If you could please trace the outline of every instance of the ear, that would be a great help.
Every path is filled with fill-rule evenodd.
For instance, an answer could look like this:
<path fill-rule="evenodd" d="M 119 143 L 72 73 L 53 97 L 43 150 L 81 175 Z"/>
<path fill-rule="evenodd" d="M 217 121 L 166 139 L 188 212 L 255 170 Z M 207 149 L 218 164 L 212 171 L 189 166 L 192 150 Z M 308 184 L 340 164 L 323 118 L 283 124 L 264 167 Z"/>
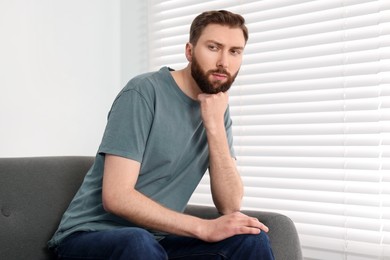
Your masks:
<path fill-rule="evenodd" d="M 192 62 L 193 50 L 193 45 L 191 43 L 187 43 L 185 47 L 185 54 L 188 62 Z"/>

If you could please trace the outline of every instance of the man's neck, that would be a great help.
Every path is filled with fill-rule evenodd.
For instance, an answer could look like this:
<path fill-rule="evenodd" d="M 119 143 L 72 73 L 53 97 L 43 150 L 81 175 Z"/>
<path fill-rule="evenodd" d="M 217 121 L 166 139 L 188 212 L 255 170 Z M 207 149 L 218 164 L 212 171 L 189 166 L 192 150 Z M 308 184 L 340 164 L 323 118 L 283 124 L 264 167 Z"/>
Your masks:
<path fill-rule="evenodd" d="M 179 87 L 186 95 L 192 99 L 197 100 L 198 96 L 201 92 L 199 88 L 193 78 L 191 74 L 191 69 L 189 64 L 186 68 L 180 70 L 174 71 L 171 72 L 172 76 Z"/>

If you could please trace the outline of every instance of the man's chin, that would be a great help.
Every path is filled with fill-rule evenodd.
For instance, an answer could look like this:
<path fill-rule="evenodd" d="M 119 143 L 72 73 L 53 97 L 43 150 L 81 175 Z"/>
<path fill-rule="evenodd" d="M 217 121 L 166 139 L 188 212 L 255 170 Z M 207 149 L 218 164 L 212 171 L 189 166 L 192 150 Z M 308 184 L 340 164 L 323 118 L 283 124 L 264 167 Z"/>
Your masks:
<path fill-rule="evenodd" d="M 218 86 L 216 87 L 212 88 L 214 89 L 208 89 L 210 90 L 206 92 L 209 92 L 206 94 L 217 94 L 221 92 L 227 92 L 229 90 L 230 86 Z"/>

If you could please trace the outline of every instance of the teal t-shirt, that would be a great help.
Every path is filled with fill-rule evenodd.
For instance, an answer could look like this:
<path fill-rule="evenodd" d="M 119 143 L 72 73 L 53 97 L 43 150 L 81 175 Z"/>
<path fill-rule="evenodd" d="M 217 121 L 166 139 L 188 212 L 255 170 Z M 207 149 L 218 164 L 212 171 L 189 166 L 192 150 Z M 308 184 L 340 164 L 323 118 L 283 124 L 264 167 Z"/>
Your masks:
<path fill-rule="evenodd" d="M 49 247 L 56 246 L 65 237 L 77 231 L 96 231 L 124 227 L 135 226 L 133 223 L 105 211 L 102 205 L 102 182 L 105 154 L 112 154 L 138 161 L 141 165 L 139 176 L 136 185 L 136 189 L 145 195 L 168 208 L 182 212 L 209 165 L 209 156 L 206 133 L 202 122 L 199 103 L 185 95 L 177 85 L 167 67 L 163 67 L 159 71 L 141 75 L 132 79 L 117 96 L 108 115 L 108 120 L 104 135 L 93 165 L 87 174 L 79 190 L 64 214 L 58 229 L 49 243 Z M 231 128 L 232 123 L 228 109 L 225 114 L 225 125 L 232 156 L 234 156 Z M 156 232 L 156 236 L 162 235 Z"/>

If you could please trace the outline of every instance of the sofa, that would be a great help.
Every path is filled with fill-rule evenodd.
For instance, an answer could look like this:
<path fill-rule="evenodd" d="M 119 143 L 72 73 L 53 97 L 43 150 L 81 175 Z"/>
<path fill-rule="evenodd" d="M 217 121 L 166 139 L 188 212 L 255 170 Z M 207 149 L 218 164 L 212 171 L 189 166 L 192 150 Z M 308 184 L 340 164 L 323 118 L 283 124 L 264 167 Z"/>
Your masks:
<path fill-rule="evenodd" d="M 63 213 L 82 182 L 85 174 L 93 163 L 94 157 L 74 156 L 57 156 L 51 157 L 7 158 L 0 158 L 0 259 L 9 260 L 34 260 L 55 259 L 45 245 L 55 231 Z M 293 260 L 302 259 L 300 243 L 295 226 L 289 218 L 281 214 L 271 212 L 251 211 L 242 211 L 247 214 L 258 218 L 270 228 L 269 235 L 276 260 Z M 215 208 L 207 206 L 189 205 L 185 213 L 205 218 L 216 218 L 218 214 Z"/>

